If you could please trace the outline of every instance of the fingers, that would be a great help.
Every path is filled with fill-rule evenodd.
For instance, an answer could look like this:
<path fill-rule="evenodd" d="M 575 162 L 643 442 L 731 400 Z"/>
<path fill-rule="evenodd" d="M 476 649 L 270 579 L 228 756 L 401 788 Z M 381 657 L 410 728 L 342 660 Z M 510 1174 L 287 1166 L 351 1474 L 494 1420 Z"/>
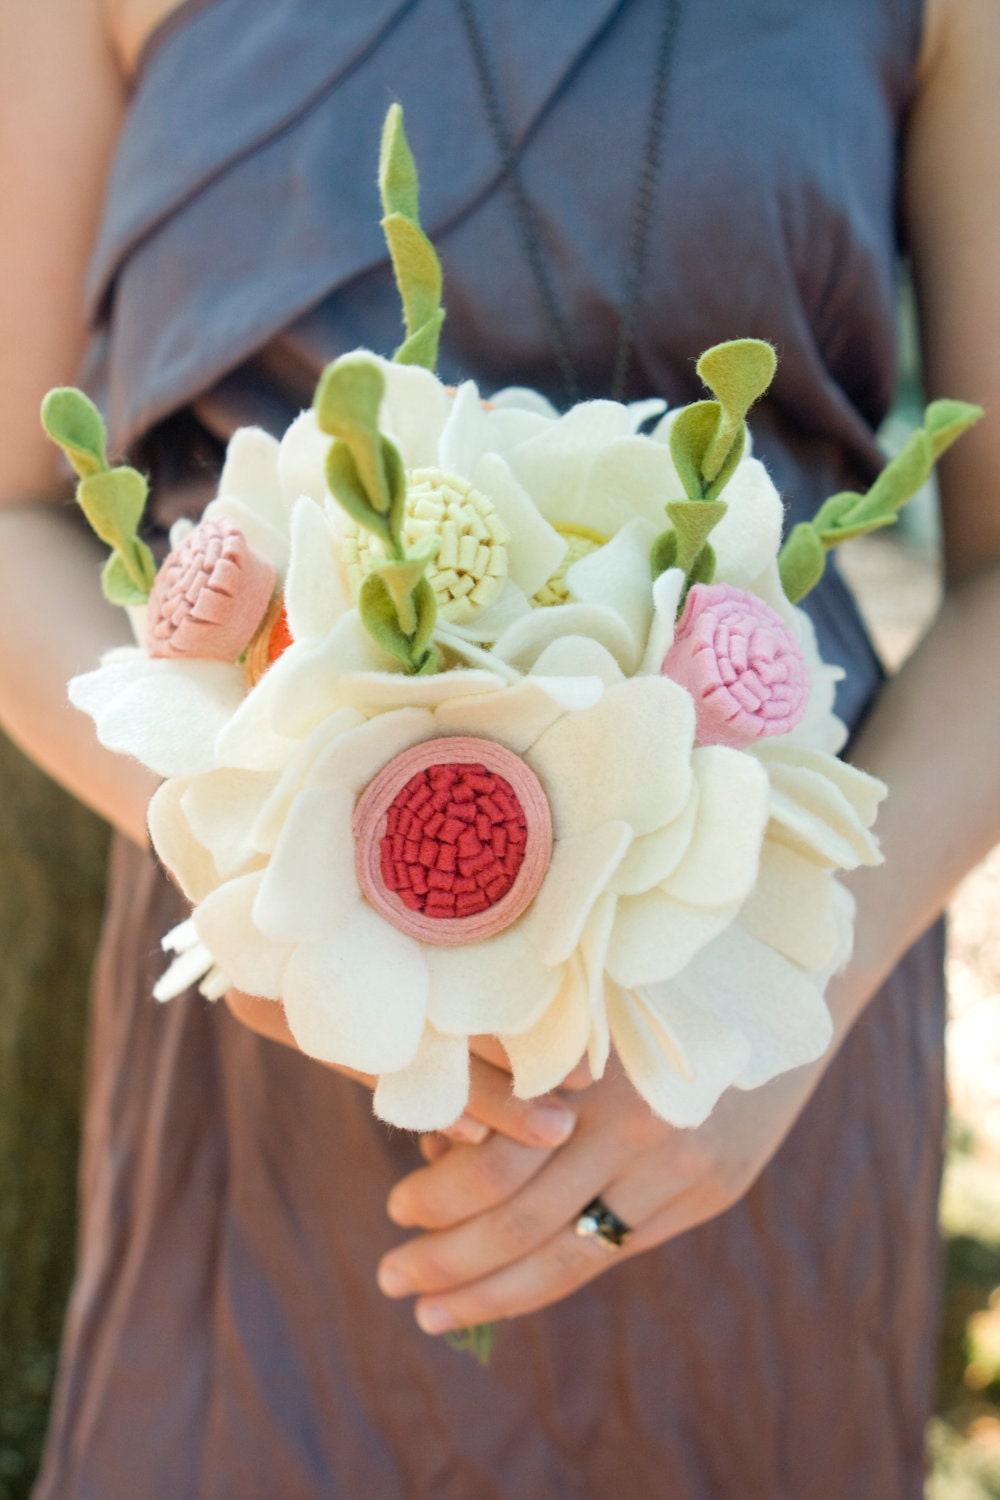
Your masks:
<path fill-rule="evenodd" d="M 551 1094 L 527 1101 L 512 1096 L 510 1074 L 473 1055 L 470 1059 L 470 1094 L 465 1113 L 484 1126 L 524 1145 L 551 1148 L 562 1144 L 569 1139 L 576 1125 L 577 1111 L 572 1102 Z M 476 1143 L 470 1134 L 462 1133 L 454 1138 Z M 442 1133 L 453 1134 L 451 1128 Z"/>
<path fill-rule="evenodd" d="M 439 1155 L 432 1166 L 417 1169 L 395 1185 L 388 1198 L 388 1215 L 396 1224 L 427 1229 L 443 1229 L 483 1212 L 504 1201 L 525 1184 L 549 1158 L 549 1151 L 525 1146 L 495 1134 L 486 1144 L 476 1147 L 454 1146 Z"/>

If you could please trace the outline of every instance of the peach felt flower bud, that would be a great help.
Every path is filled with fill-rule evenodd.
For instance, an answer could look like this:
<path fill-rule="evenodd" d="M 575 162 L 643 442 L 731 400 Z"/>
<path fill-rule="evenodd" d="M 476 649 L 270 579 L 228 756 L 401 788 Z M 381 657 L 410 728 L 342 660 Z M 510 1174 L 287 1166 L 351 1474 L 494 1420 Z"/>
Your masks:
<path fill-rule="evenodd" d="M 691 693 L 696 708 L 696 740 L 700 745 L 717 744 L 741 750 L 762 737 L 787 733 L 800 721 L 806 709 L 810 688 L 808 669 L 797 640 L 780 616 L 757 596 L 727 584 L 692 586 L 671 645 L 660 670 Z"/>
<path fill-rule="evenodd" d="M 225 516 L 203 520 L 165 560 L 149 596 L 145 647 L 150 657 L 205 658 L 234 663 L 253 637 L 269 605 L 277 576 L 272 564 L 249 547 L 240 528 Z"/>

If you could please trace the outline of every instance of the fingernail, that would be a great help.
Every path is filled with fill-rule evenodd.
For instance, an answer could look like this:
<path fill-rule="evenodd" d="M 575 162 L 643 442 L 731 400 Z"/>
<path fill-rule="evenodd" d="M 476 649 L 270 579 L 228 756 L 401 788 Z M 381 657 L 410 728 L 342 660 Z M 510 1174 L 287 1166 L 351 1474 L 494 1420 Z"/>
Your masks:
<path fill-rule="evenodd" d="M 450 1126 L 445 1129 L 442 1133 L 455 1140 L 472 1144 L 480 1144 L 486 1139 L 490 1132 L 487 1126 L 477 1119 L 464 1113 Z"/>
<path fill-rule="evenodd" d="M 563 1144 L 569 1138 L 576 1126 L 576 1115 L 560 1103 L 548 1102 L 532 1107 L 528 1120 L 530 1132 L 541 1145 L 556 1146 Z"/>
<path fill-rule="evenodd" d="M 405 1275 L 392 1265 L 384 1264 L 379 1266 L 377 1273 L 377 1280 L 380 1290 L 389 1297 L 401 1297 L 412 1293 L 414 1289 Z"/>
<path fill-rule="evenodd" d="M 421 1329 L 427 1334 L 437 1334 L 452 1330 L 456 1327 L 455 1321 L 447 1309 L 439 1305 L 418 1306 L 416 1313 L 416 1319 Z"/>

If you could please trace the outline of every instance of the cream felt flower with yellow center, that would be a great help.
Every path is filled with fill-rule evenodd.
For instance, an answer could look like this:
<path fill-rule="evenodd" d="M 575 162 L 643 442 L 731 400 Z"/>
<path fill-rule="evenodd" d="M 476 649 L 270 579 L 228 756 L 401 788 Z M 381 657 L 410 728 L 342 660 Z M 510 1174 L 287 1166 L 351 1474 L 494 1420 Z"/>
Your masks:
<path fill-rule="evenodd" d="M 757 759 L 719 747 L 693 749 L 693 709 L 688 694 L 666 679 L 529 675 L 512 686 L 480 671 L 456 671 L 420 679 L 371 672 L 344 677 L 341 709 L 303 741 L 299 752 L 272 781 L 244 770 L 216 770 L 202 789 L 197 778 L 162 793 L 150 823 L 163 858 L 184 886 L 201 897 L 192 918 L 199 939 L 231 981 L 255 994 L 282 1000 L 290 1026 L 303 1051 L 380 1076 L 375 1109 L 394 1123 L 429 1130 L 452 1120 L 466 1102 L 468 1036 L 485 1032 L 501 1036 L 510 1051 L 518 1093 L 532 1094 L 557 1084 L 587 1049 L 600 1072 L 609 1043 L 608 994 L 633 994 L 672 978 L 730 924 L 755 883 L 769 803 L 768 775 Z M 598 665 L 601 648 L 592 646 L 588 665 Z"/>

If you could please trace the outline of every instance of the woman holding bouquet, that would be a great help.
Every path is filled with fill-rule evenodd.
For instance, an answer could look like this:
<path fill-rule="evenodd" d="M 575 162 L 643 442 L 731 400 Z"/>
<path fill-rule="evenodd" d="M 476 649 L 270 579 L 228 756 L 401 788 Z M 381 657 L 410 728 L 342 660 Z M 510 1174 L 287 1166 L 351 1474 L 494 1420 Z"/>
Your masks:
<path fill-rule="evenodd" d="M 442 374 L 571 394 L 694 399 L 693 356 L 738 333 L 776 344 L 780 375 L 753 420 L 756 445 L 797 520 L 835 489 L 866 487 L 881 462 L 871 436 L 892 395 L 897 214 L 918 282 L 929 389 L 998 407 L 1000 208 L 995 198 L 1000 22 L 985 0 L 848 0 L 844 4 L 575 0 L 543 14 L 520 4 L 188 0 L 177 9 L 142 0 L 11 0 L 0 20 L 0 161 L 6 190 L 0 379 L 8 420 L 0 463 L 0 712 L 12 736 L 121 830 L 96 984 L 81 1246 L 41 1496 L 450 1497 L 597 1495 L 911 1497 L 920 1494 L 937 1288 L 935 1214 L 942 1118 L 941 932 L 931 924 L 954 884 L 1000 835 L 997 695 L 988 691 L 1000 611 L 1000 438 L 987 420 L 949 458 L 944 478 L 947 600 L 927 640 L 887 688 L 847 592 L 832 571 L 809 601 L 826 658 L 848 669 L 840 710 L 858 732 L 851 756 L 893 787 L 880 827 L 888 865 L 860 880 L 857 954 L 830 994 L 842 1049 L 753 1093 L 731 1093 L 697 1132 L 659 1123 L 613 1067 L 598 1084 L 576 1075 L 544 1119 L 506 1101 L 501 1056 L 484 1045 L 465 1142 L 413 1142 L 374 1121 L 365 1090 L 284 1046 L 277 1007 L 234 995 L 227 1010 L 190 995 L 159 1009 L 150 1002 L 159 936 L 183 911 L 144 848 L 148 779 L 97 747 L 89 723 L 64 705 L 64 681 L 119 638 L 94 588 L 92 552 L 65 510 L 44 502 L 61 486 L 35 415 L 42 392 L 84 370 L 119 451 L 132 450 L 152 476 L 154 541 L 211 497 L 225 439 L 249 421 L 280 432 L 309 397 L 320 366 L 344 348 L 392 348 L 399 314 L 367 183 L 387 96 L 399 95 L 425 176 L 423 219 L 444 260 L 447 308 Z M 492 1366 L 480 1373 L 426 1333 L 531 1313 L 505 1326 Z M 595 1196 L 613 1217 L 587 1237 L 572 1228 Z M 618 1221 L 635 1231 L 613 1255 L 599 1242 Z M 416 1293 L 418 1325 L 396 1300 Z"/>

